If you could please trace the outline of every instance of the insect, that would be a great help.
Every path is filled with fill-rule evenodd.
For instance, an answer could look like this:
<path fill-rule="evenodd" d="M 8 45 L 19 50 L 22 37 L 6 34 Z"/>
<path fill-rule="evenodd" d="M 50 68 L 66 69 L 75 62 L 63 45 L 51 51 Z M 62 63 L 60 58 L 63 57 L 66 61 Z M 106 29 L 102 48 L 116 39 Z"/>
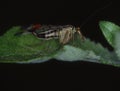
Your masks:
<path fill-rule="evenodd" d="M 54 38 L 55 39 L 59 39 L 59 41 L 61 44 L 65 44 L 69 42 L 73 37 L 74 39 L 74 34 L 77 32 L 82 40 L 86 39 L 85 38 L 82 34 L 79 27 L 77 27 L 77 28 L 71 25 L 66 25 L 62 26 L 58 25 L 60 26 L 50 25 L 44 25 L 37 24 L 29 26 L 26 30 L 30 32 L 32 32 L 33 36 L 34 35 L 38 38 L 46 40 L 53 39 Z M 42 31 L 38 33 L 37 30 L 38 30 Z"/>
<path fill-rule="evenodd" d="M 73 37 L 74 39 L 74 34 L 77 32 L 82 40 L 86 39 L 85 38 L 82 34 L 79 27 L 75 27 L 71 25 L 57 26 L 49 25 L 45 25 L 36 24 L 32 25 L 26 28 L 27 31 L 32 32 L 32 34 L 36 36 L 37 38 L 41 38 L 42 39 L 47 40 L 55 38 L 55 39 L 59 39 L 59 41 L 61 44 L 65 44 L 69 42 Z M 92 17 L 100 11 L 106 8 L 111 5 L 111 1 L 109 4 L 105 5 L 106 6 L 98 9 L 87 18 L 86 19 L 81 25 L 81 28 L 90 18 L 91 20 L 91 16 Z M 37 32 L 37 30 L 39 30 L 42 32 Z"/>

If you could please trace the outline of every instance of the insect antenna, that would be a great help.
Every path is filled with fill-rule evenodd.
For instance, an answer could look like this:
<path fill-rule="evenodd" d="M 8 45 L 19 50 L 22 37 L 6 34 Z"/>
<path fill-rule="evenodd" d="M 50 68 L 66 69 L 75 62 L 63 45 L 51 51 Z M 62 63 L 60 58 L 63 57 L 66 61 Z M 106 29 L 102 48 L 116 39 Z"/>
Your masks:
<path fill-rule="evenodd" d="M 101 7 L 96 10 L 92 13 L 84 20 L 80 26 L 81 29 L 86 23 L 88 23 L 91 19 L 91 18 L 101 11 L 109 7 L 110 5 L 111 7 L 112 2 L 107 3 L 104 7 Z"/>

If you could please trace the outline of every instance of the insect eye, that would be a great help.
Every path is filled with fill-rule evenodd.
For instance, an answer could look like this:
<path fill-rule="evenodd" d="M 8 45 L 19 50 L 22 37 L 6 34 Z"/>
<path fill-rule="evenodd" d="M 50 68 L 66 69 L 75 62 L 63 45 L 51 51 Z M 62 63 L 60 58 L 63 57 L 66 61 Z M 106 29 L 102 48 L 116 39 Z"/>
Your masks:
<path fill-rule="evenodd" d="M 35 30 L 40 28 L 42 26 L 39 24 L 35 24 L 34 26 L 33 24 L 33 29 L 35 29 Z"/>

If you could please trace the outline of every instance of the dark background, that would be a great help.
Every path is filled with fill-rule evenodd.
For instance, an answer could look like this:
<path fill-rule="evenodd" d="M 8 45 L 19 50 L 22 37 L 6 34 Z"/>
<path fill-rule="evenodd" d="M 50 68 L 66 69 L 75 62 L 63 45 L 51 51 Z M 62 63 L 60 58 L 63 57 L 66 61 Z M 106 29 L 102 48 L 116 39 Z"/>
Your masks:
<path fill-rule="evenodd" d="M 113 49 L 107 42 L 102 34 L 101 30 L 99 28 L 98 24 L 100 20 L 106 20 L 114 22 L 119 25 L 120 25 L 120 15 L 119 11 L 120 7 L 119 2 L 112 1 L 108 0 L 103 0 L 105 1 L 99 0 L 94 1 L 92 0 L 68 1 L 57 0 L 55 1 L 39 1 L 19 1 L 15 0 L 17 1 L 5 1 L 0 3 L 0 33 L 1 35 L 6 32 L 6 30 L 13 26 L 19 25 L 34 24 L 38 23 L 43 24 L 58 24 L 62 25 L 67 24 L 71 24 L 76 26 L 80 26 L 83 34 L 85 36 L 96 42 L 100 42 L 102 45 L 110 50 L 114 50 Z M 34 89 L 36 88 L 41 89 L 41 88 L 46 89 L 55 89 L 56 87 L 56 90 L 71 89 L 74 91 L 77 89 L 84 89 L 88 90 L 92 89 L 101 90 L 106 90 L 111 89 L 114 91 L 118 85 L 117 84 L 114 88 L 115 83 L 120 81 L 120 68 L 115 67 L 107 65 L 100 64 L 87 62 L 76 62 L 72 63 L 68 62 L 63 62 L 56 60 L 51 60 L 45 63 L 37 64 L 0 64 L 0 82 L 5 86 L 0 86 L 6 89 L 11 89 L 9 88 L 16 89 L 17 91 L 18 88 L 22 90 L 31 88 Z M 93 14 L 92 16 L 90 15 Z"/>

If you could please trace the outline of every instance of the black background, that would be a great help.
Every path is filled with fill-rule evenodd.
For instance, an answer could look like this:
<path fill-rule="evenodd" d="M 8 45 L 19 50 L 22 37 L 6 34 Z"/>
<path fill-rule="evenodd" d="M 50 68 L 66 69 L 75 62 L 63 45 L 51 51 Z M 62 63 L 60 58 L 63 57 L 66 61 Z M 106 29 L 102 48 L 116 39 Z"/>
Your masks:
<path fill-rule="evenodd" d="M 0 34 L 2 35 L 8 29 L 13 26 L 20 25 L 33 24 L 37 23 L 44 24 L 58 24 L 62 25 L 67 24 L 71 24 L 77 26 L 81 26 L 81 30 L 84 36 L 85 36 L 96 42 L 100 42 L 102 45 L 110 50 L 114 50 L 113 49 L 107 42 L 102 34 L 101 30 L 99 28 L 98 24 L 100 20 L 106 20 L 114 22 L 119 25 L 120 25 L 120 15 L 119 10 L 120 6 L 118 2 L 107 0 L 101 1 L 103 0 L 97 0 L 95 1 L 91 0 L 69 1 L 55 0 L 57 1 L 39 1 L 19 1 L 15 0 L 17 1 L 5 1 L 0 3 Z M 67 62 L 63 62 L 56 60 L 51 60 L 45 63 L 37 64 L 0 64 L 0 82 L 5 86 L 0 85 L 5 89 L 20 89 L 22 90 L 31 88 L 34 89 L 36 88 L 41 89 L 41 88 L 46 89 L 50 89 L 50 90 L 54 89 L 58 90 L 71 89 L 74 91 L 77 89 L 84 89 L 88 90 L 92 89 L 101 90 L 106 90 L 111 89 L 114 91 L 118 85 L 117 84 L 114 88 L 113 86 L 115 83 L 120 81 L 120 68 L 115 67 L 107 65 L 100 64 L 87 62 L 72 62 L 74 63 Z M 90 17 L 89 17 L 92 13 L 94 15 Z M 101 10 L 100 9 L 100 8 L 105 8 Z M 85 22 L 86 20 L 87 18 L 87 22 Z"/>

